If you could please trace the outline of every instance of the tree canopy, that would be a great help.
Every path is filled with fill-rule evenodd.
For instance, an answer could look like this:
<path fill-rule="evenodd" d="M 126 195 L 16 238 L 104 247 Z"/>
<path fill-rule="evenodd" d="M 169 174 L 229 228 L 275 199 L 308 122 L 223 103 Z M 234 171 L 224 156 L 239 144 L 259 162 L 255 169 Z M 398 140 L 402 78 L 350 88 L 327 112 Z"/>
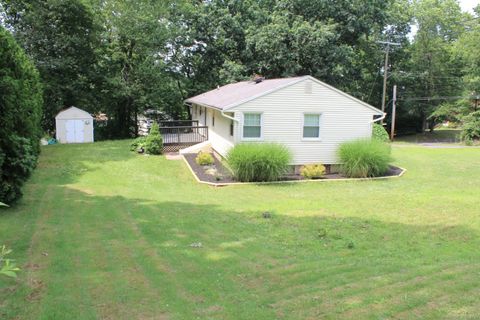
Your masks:
<path fill-rule="evenodd" d="M 43 122 L 44 129 L 53 129 L 53 115 L 64 107 L 74 105 L 94 113 L 106 113 L 110 119 L 106 138 L 135 136 L 137 114 L 147 109 L 158 109 L 175 118 L 189 118 L 188 110 L 182 103 L 187 97 L 229 82 L 249 79 L 254 73 L 270 78 L 310 74 L 379 108 L 381 104 L 384 48 L 378 41 L 393 41 L 402 45 L 391 49 L 390 55 L 387 102 L 391 100 L 390 91 L 395 83 L 399 88 L 399 130 L 424 130 L 442 120 L 460 120 L 475 108 L 470 96 L 477 95 L 480 86 L 478 51 L 480 32 L 478 15 L 462 12 L 457 0 L 397 0 L 351 1 L 265 0 L 218 0 L 206 1 L 184 0 L 169 1 L 131 0 L 0 0 L 3 10 L 4 23 L 33 60 L 38 69 L 45 88 Z M 410 33 L 413 24 L 417 33 Z"/>

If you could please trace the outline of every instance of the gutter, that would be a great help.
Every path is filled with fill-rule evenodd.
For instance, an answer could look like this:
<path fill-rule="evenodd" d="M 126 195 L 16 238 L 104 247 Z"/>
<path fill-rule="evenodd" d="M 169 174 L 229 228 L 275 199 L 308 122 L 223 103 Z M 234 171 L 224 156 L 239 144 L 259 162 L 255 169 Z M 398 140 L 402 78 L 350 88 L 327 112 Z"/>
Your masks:
<path fill-rule="evenodd" d="M 204 104 L 198 103 L 194 103 L 200 106 L 216 110 L 220 111 L 221 115 L 228 119 L 238 122 L 239 122 L 239 120 L 230 116 L 225 114 L 223 109 L 221 109 L 211 106 Z M 191 106 L 193 103 L 189 102 L 184 102 L 185 105 Z"/>

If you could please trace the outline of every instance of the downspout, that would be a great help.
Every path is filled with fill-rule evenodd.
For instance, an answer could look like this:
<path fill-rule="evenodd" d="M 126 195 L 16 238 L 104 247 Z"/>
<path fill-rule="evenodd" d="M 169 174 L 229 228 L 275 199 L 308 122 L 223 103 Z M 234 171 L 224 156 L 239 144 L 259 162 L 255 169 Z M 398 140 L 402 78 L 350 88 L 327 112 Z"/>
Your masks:
<path fill-rule="evenodd" d="M 381 117 L 374 119 L 371 121 L 369 122 L 373 124 L 374 123 L 378 121 L 379 121 L 383 120 L 386 116 L 388 114 L 384 113 L 383 114 Z"/>
<path fill-rule="evenodd" d="M 224 116 L 224 117 L 234 121 L 239 122 L 237 119 L 232 117 L 225 114 L 223 110 L 221 112 L 222 116 Z"/>

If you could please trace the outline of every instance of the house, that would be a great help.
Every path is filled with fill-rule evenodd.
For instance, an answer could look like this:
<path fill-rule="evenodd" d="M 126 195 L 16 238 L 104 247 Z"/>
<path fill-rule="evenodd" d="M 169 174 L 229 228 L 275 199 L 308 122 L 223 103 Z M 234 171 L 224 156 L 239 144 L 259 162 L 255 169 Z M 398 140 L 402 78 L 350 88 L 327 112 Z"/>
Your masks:
<path fill-rule="evenodd" d="M 63 110 L 57 114 L 55 118 L 56 126 L 56 139 L 61 143 L 85 143 L 94 141 L 93 128 L 93 117 L 87 112 L 75 107 L 70 107 L 70 108 Z"/>
<path fill-rule="evenodd" d="M 208 140 L 215 152 L 224 157 L 235 144 L 246 142 L 275 142 L 283 144 L 289 148 L 293 155 L 293 166 L 314 163 L 337 164 L 337 149 L 342 142 L 362 138 L 371 137 L 373 123 L 383 118 L 384 112 L 310 76 L 266 80 L 261 78 L 251 81 L 245 81 L 229 84 L 190 98 L 185 101 L 191 108 L 192 120 L 197 121 L 200 126 L 208 126 Z"/>

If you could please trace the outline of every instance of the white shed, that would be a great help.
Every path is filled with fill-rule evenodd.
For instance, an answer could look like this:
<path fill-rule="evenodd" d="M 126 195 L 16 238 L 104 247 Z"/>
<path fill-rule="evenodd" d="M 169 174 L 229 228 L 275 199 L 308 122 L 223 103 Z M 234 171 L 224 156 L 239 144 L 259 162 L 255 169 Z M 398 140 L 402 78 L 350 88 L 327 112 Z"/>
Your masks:
<path fill-rule="evenodd" d="M 55 118 L 56 124 L 56 139 L 61 143 L 86 143 L 94 141 L 93 128 L 93 117 L 87 112 L 73 106 L 60 112 L 59 112 Z"/>

